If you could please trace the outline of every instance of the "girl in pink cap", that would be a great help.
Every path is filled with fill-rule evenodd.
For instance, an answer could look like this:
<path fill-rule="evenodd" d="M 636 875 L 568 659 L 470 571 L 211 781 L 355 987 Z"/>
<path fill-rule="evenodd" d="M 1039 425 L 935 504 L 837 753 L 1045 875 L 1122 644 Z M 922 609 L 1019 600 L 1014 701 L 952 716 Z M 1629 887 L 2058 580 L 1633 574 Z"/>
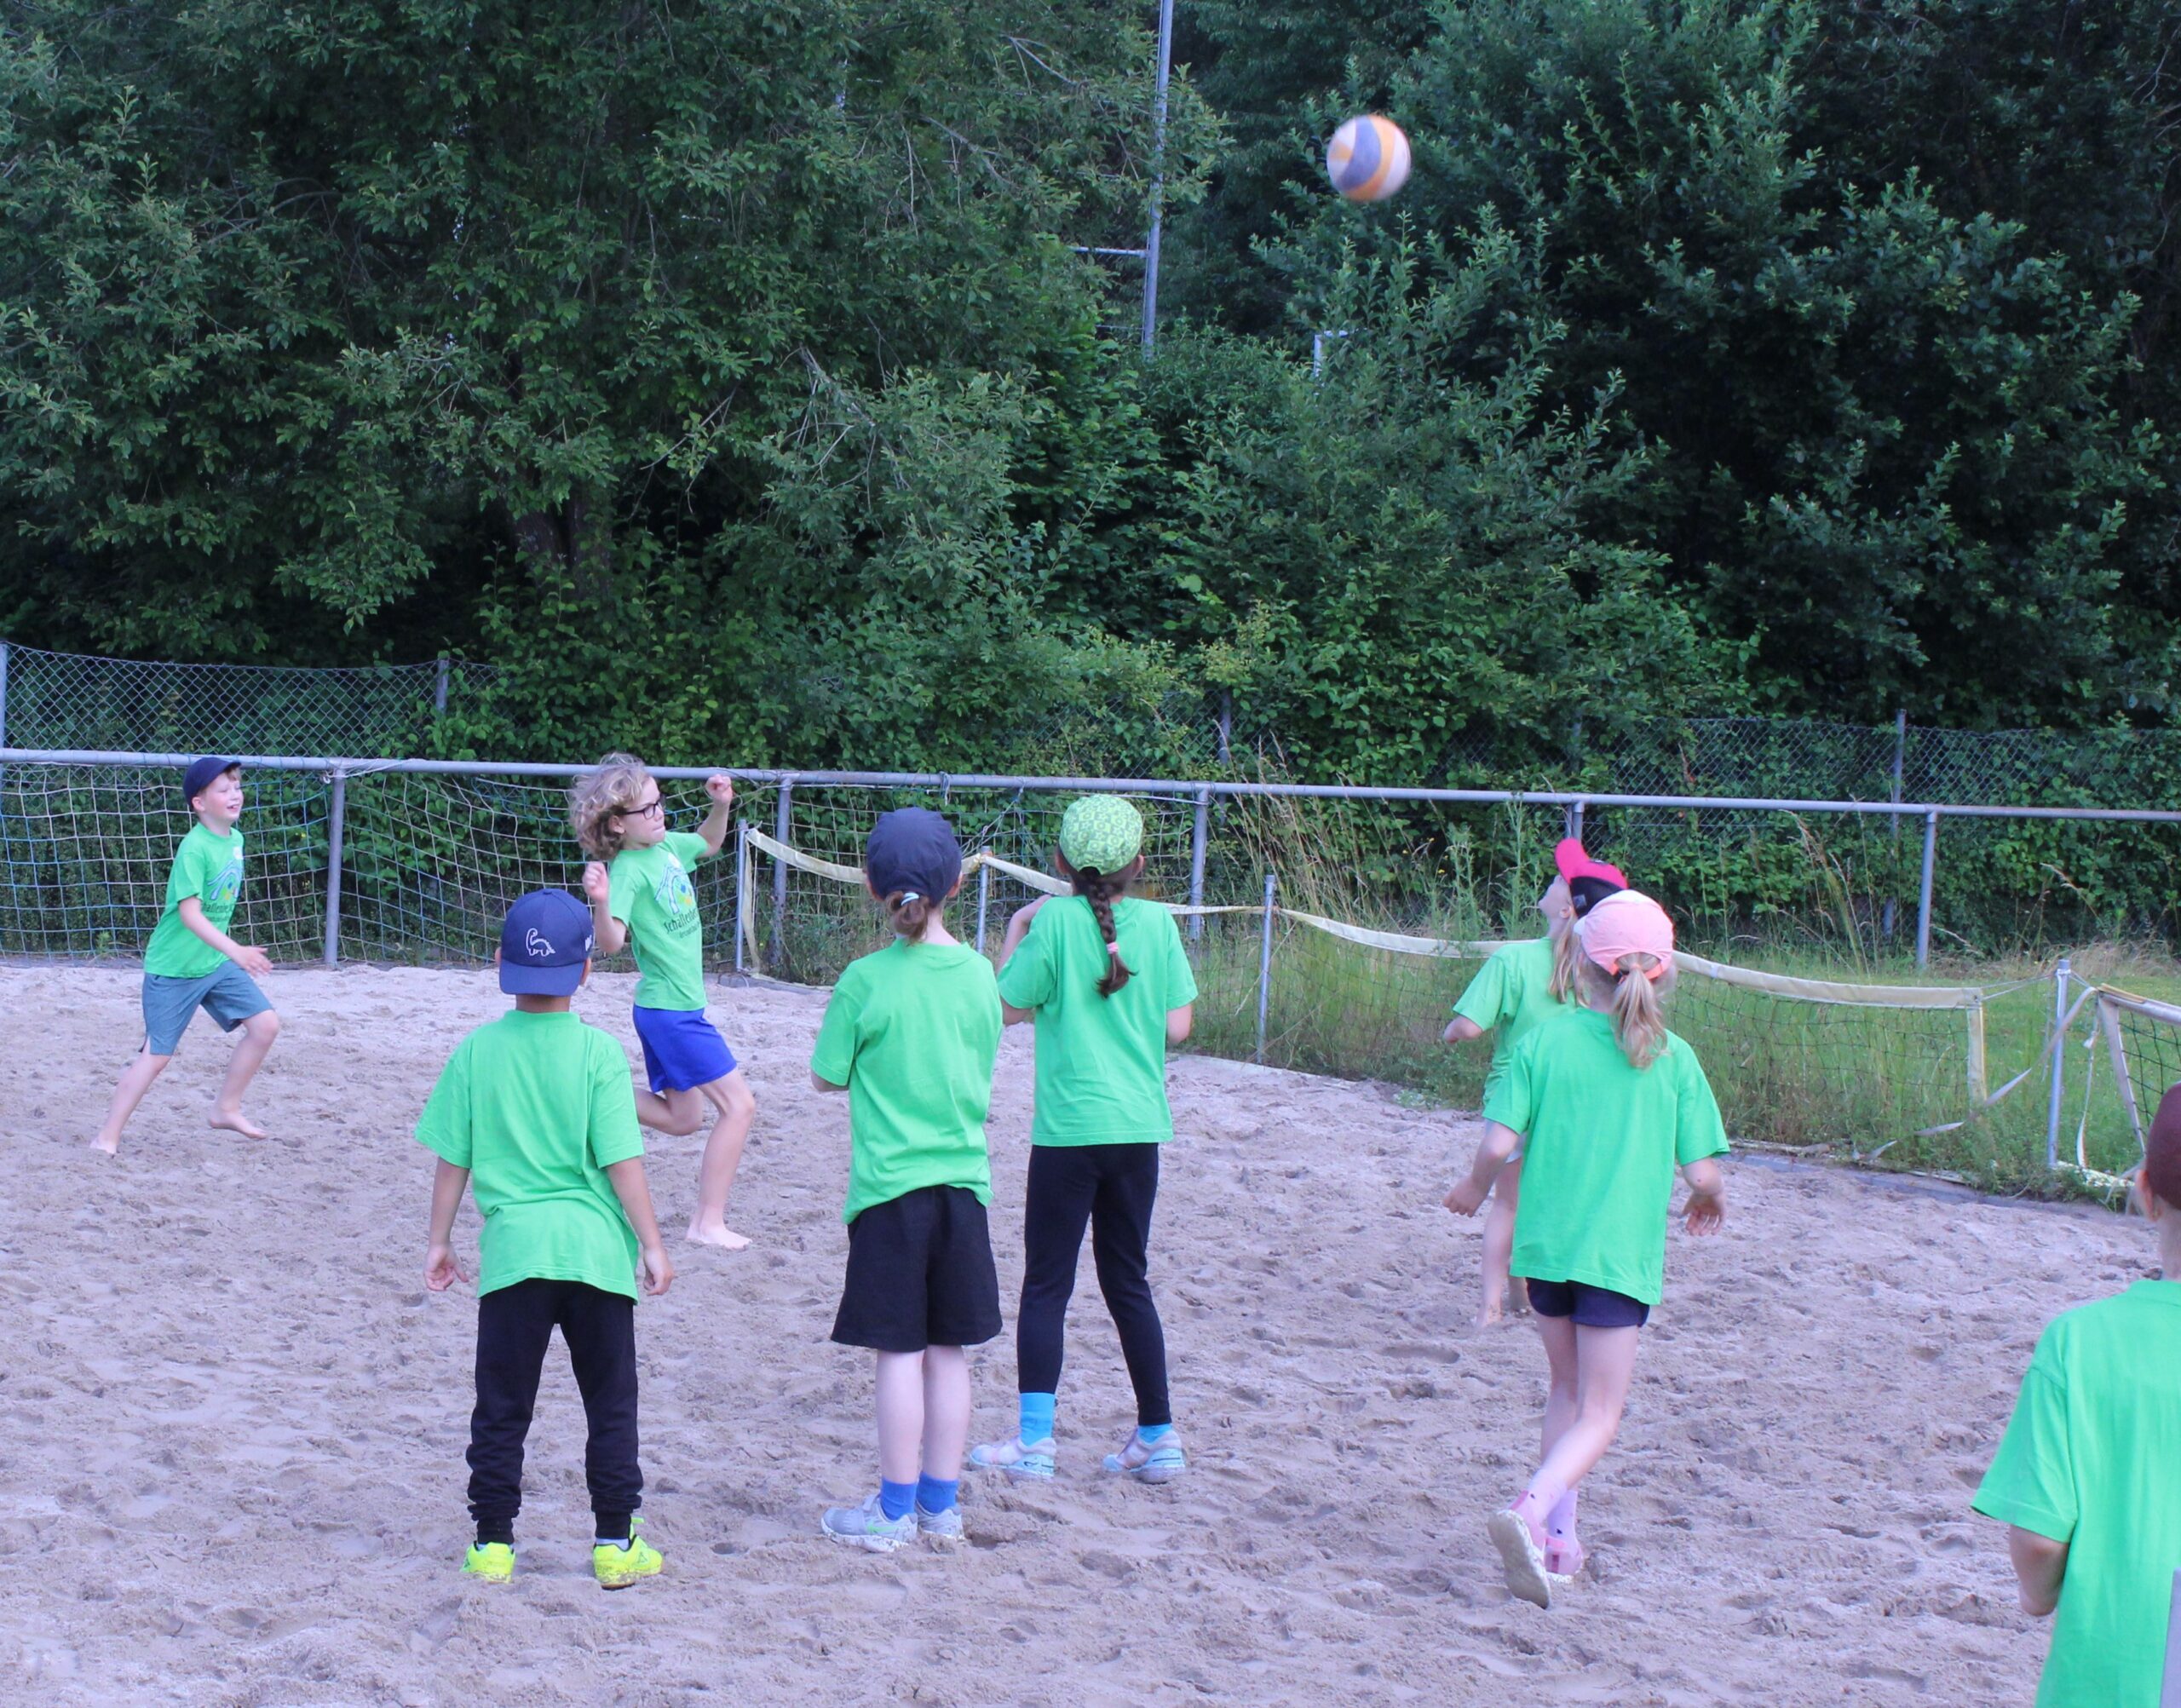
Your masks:
<path fill-rule="evenodd" d="M 1568 837 L 1555 849 L 1556 877 L 1536 905 L 1548 923 L 1545 937 L 1509 942 L 1497 949 L 1463 992 L 1443 1036 L 1447 1044 L 1470 1041 L 1493 1032 L 1495 1046 L 1485 1084 L 1487 1101 L 1515 1048 L 1539 1023 L 1557 1015 L 1573 998 L 1575 966 L 1573 926 L 1597 901 L 1628 888 L 1620 869 L 1590 858 L 1578 838 Z M 1518 1204 L 1522 1159 L 1518 1153 L 1508 1159 L 1496 1177 L 1485 1226 L 1482 1257 L 1483 1299 L 1475 1320 L 1481 1328 L 1500 1321 L 1511 1285 L 1510 1265 Z"/>
<path fill-rule="evenodd" d="M 1532 1031 L 1512 1052 L 1486 1104 L 1487 1130 L 1469 1176 L 1445 1197 L 1448 1210 L 1475 1215 L 1508 1159 L 1522 1148 L 1528 1183 L 1516 1216 L 1512 1268 L 1526 1282 L 1550 1367 L 1540 1465 L 1526 1487 L 1488 1525 L 1513 1595 L 1549 1607 L 1553 1588 L 1580 1573 L 1585 1556 L 1576 1532 L 1576 1486 L 1612 1444 L 1626 1405 L 1641 1326 L 1661 1296 L 1666 1231 L 1677 1167 L 1690 1188 L 1684 1221 L 1691 1234 L 1714 1233 L 1724 1217 L 1724 1182 L 1715 1158 L 1728 1147 L 1716 1100 L 1692 1050 L 1665 1027 L 1661 1004 L 1673 979 L 1673 932 L 1666 915 L 1650 898 L 1627 892 L 1601 899 L 1577 925 L 1576 1008 Z"/>

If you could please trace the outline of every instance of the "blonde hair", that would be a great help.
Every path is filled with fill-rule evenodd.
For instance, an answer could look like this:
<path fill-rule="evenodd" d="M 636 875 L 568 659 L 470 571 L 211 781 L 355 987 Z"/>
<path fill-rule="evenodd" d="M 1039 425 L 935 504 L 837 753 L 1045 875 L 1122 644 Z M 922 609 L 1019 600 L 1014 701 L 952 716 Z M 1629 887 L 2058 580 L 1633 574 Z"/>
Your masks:
<path fill-rule="evenodd" d="M 1659 963 L 1654 957 L 1637 951 L 1623 955 L 1619 973 L 1609 973 L 1585 954 L 1580 956 L 1579 977 L 1585 1004 L 1608 1014 L 1618 1044 L 1632 1066 L 1640 1070 L 1648 1067 L 1665 1049 L 1667 1035 L 1662 1005 L 1676 980 L 1671 965 L 1656 981 L 1648 975 Z"/>
<path fill-rule="evenodd" d="M 1579 964 L 1586 959 L 1581 949 L 1575 928 L 1578 923 L 1571 906 L 1568 912 L 1549 926 L 1548 935 L 1552 941 L 1552 969 L 1548 986 L 1549 993 L 1557 1003 L 1566 1003 L 1577 995 Z"/>
<path fill-rule="evenodd" d="M 622 850 L 621 833 L 609 829 L 608 820 L 626 814 L 642 802 L 653 781 L 642 762 L 633 755 L 613 751 L 602 757 L 597 768 L 578 779 L 570 791 L 569 817 L 574 834 L 584 854 L 596 860 L 607 860 Z"/>

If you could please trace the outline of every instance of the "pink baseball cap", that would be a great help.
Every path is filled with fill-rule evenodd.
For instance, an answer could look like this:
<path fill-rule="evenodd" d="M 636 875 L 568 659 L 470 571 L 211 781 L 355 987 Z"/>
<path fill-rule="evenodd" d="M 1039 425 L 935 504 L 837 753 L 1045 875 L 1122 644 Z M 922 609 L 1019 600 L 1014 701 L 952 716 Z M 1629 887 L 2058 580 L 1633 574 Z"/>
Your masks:
<path fill-rule="evenodd" d="M 1620 889 L 1628 889 L 1628 881 L 1618 867 L 1589 857 L 1580 838 L 1568 837 L 1558 842 L 1555 851 L 1555 863 L 1560 877 L 1572 883 L 1580 877 L 1593 877 L 1603 880 Z"/>
<path fill-rule="evenodd" d="M 1637 952 L 1653 957 L 1657 963 L 1645 975 L 1654 981 L 1673 964 L 1674 934 L 1670 917 L 1654 900 L 1631 890 L 1601 898 L 1589 911 L 1577 927 L 1583 949 L 1591 960 L 1608 972 L 1619 975 L 1625 956 Z"/>

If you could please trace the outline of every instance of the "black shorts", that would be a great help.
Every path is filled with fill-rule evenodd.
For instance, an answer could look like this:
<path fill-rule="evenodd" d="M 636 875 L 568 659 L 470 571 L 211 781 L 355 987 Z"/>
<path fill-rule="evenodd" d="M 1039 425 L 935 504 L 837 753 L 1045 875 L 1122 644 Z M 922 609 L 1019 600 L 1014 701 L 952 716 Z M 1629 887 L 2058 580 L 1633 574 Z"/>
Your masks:
<path fill-rule="evenodd" d="M 1528 1279 L 1526 1282 L 1530 1308 L 1539 1316 L 1559 1319 L 1572 1317 L 1578 1326 L 1606 1328 L 1642 1326 L 1647 1320 L 1651 1307 L 1627 1294 L 1584 1282 Z"/>
<path fill-rule="evenodd" d="M 918 1189 L 862 1211 L 849 1228 L 849 1248 L 843 1292 L 832 1336 L 834 1342 L 894 1353 L 919 1353 L 932 1345 L 970 1347 L 997 1337 L 1002 1326 L 997 1276 L 985 1207 L 972 1191 L 958 1187 L 936 1186 Z"/>

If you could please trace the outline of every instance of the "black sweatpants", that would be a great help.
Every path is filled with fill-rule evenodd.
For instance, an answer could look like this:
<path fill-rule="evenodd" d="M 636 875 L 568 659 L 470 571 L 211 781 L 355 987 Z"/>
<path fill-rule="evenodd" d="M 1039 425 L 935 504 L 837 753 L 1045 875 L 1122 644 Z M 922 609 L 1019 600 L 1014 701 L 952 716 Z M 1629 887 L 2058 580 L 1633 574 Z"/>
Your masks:
<path fill-rule="evenodd" d="M 552 1331 L 560 1327 L 587 1414 L 586 1479 L 600 1537 L 626 1536 L 630 1517 L 640 1505 L 642 1479 L 638 1462 L 637 1388 L 633 1298 L 578 1282 L 532 1278 L 486 1293 L 480 1299 L 468 1501 L 480 1541 L 513 1542 L 513 1523 L 520 1510 L 525 1445 Z"/>
<path fill-rule="evenodd" d="M 1137 1401 L 1139 1425 L 1150 1426 L 1171 1423 L 1163 1329 L 1148 1280 L 1148 1244 L 1159 1178 L 1159 1144 L 1140 1142 L 1083 1146 L 1033 1146 L 1028 1170 L 1025 1216 L 1025 1272 L 1017 1329 L 1018 1385 L 1024 1393 L 1057 1393 L 1063 1358 L 1064 1325 L 1086 1223 L 1090 1226 L 1098 1283 L 1117 1330 Z"/>

